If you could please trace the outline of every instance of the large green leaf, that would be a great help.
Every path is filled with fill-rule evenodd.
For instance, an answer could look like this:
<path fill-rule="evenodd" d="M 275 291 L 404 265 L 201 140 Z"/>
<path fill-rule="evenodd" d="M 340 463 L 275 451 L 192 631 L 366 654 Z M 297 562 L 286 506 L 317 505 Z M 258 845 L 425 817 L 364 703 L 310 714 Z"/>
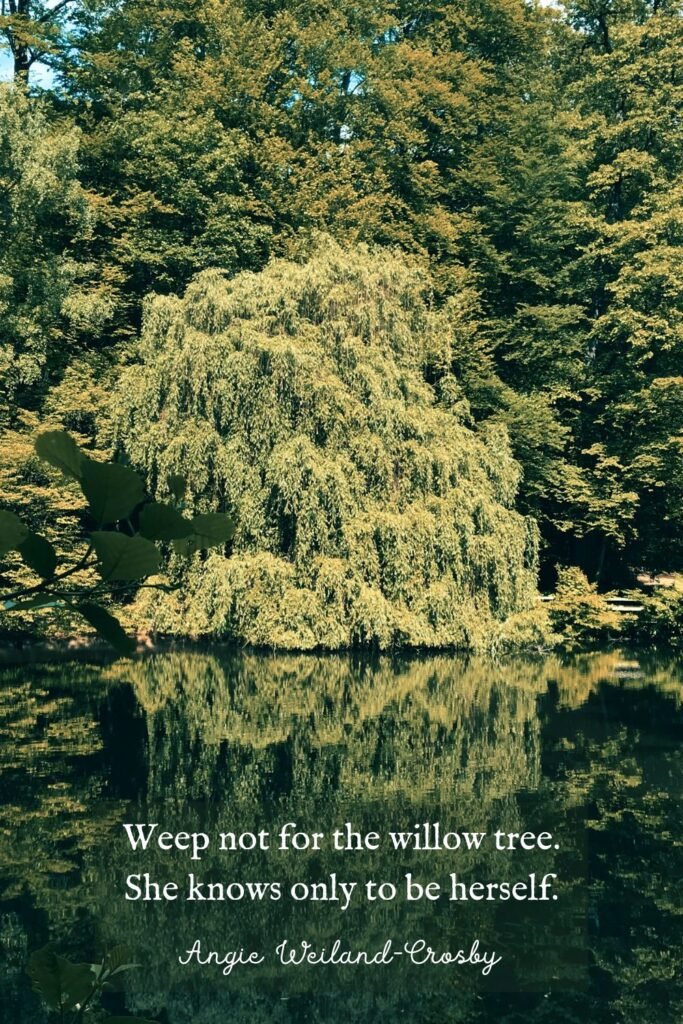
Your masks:
<path fill-rule="evenodd" d="M 14 513 L 0 509 L 0 556 L 16 548 L 25 540 L 28 535 L 28 530 L 21 521 Z"/>
<path fill-rule="evenodd" d="M 34 446 L 37 454 L 51 465 L 60 470 L 66 475 L 76 479 L 80 479 L 84 457 L 77 444 L 70 434 L 65 431 L 55 430 L 42 433 L 37 438 Z"/>
<path fill-rule="evenodd" d="M 160 565 L 160 553 L 152 542 L 142 537 L 130 537 L 116 532 L 96 531 L 90 535 L 99 563 L 99 567 L 102 577 L 109 581 L 133 581 L 156 573 Z"/>
<path fill-rule="evenodd" d="M 140 515 L 139 528 L 141 535 L 151 540 L 169 541 L 189 536 L 193 532 L 191 522 L 184 518 L 173 506 L 156 502 L 143 505 Z"/>
<path fill-rule="evenodd" d="M 52 544 L 40 535 L 30 532 L 17 548 L 25 564 L 43 578 L 47 580 L 53 576 L 57 565 L 57 556 Z"/>
<path fill-rule="evenodd" d="M 128 971 L 140 966 L 139 964 L 132 961 L 132 954 L 130 948 L 126 945 L 122 944 L 115 947 L 108 952 L 105 957 L 102 965 L 99 965 L 106 973 L 108 981 Z"/>
<path fill-rule="evenodd" d="M 119 653 L 125 656 L 131 656 L 136 651 L 136 642 L 126 634 L 118 620 L 105 609 L 92 602 L 83 602 L 76 606 L 77 610 L 96 631 L 105 640 Z"/>
<path fill-rule="evenodd" d="M 115 947 L 106 954 L 104 959 L 101 963 L 89 965 L 98 979 L 102 983 L 104 991 L 122 991 L 122 975 L 132 969 L 139 967 L 139 964 L 132 962 L 132 955 L 128 946 L 120 945 Z"/>
<path fill-rule="evenodd" d="M 231 540 L 235 532 L 235 526 L 231 519 L 226 515 L 218 513 L 203 513 L 195 516 L 191 521 L 192 533 L 196 538 L 200 548 L 208 548 L 222 545 Z"/>
<path fill-rule="evenodd" d="M 119 944 L 108 951 L 105 957 L 104 964 L 108 971 L 114 972 L 120 969 L 129 969 L 137 965 L 132 963 L 132 954 L 129 946 L 125 944 Z"/>
<path fill-rule="evenodd" d="M 27 973 L 31 979 L 33 988 L 50 1008 L 56 1010 L 70 1010 L 82 1003 L 91 993 L 95 979 L 89 964 L 75 964 L 59 956 L 47 946 L 31 955 L 27 968 Z"/>
<path fill-rule="evenodd" d="M 86 458 L 83 464 L 81 486 L 89 505 L 94 519 L 101 525 L 106 525 L 128 517 L 143 499 L 145 494 L 143 482 L 137 473 L 128 467 L 114 463 L 100 463 Z"/>
<path fill-rule="evenodd" d="M 197 538 L 191 535 L 190 537 L 178 539 L 173 541 L 173 548 L 178 555 L 185 556 L 189 556 L 201 550 L 202 547 Z"/>

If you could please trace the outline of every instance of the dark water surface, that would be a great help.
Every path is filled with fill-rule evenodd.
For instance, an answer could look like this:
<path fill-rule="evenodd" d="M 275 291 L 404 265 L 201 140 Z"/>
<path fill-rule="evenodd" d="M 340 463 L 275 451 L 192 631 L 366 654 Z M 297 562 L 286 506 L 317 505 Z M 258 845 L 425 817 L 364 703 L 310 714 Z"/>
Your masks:
<path fill-rule="evenodd" d="M 681 950 L 683 662 L 613 651 L 576 657 L 495 663 L 446 657 L 405 660 L 168 653 L 133 663 L 29 665 L 0 669 L 0 1020 L 32 1024 L 46 1020 L 22 971 L 29 952 L 50 940 L 65 955 L 91 962 L 106 948 L 126 941 L 141 965 L 109 1008 L 145 1014 L 168 1024 L 394 1022 L 622 1022 L 666 1024 L 682 1020 Z M 326 835 L 319 851 L 222 852 L 212 848 L 196 863 L 183 852 L 131 852 L 122 822 L 159 822 L 160 829 L 217 832 L 267 831 L 274 837 L 285 822 Z M 344 948 L 376 952 L 390 939 L 396 949 L 419 938 L 438 951 L 469 949 L 473 940 L 504 958 L 486 979 L 470 966 L 412 966 L 405 956 L 381 967 L 282 967 L 273 952 L 282 939 L 329 949 L 338 937 Z M 385 842 L 377 851 L 335 852 L 327 839 L 348 821 L 356 831 L 385 833 L 439 821 L 443 831 L 486 831 L 481 851 L 392 852 Z M 451 874 L 463 882 L 517 881 L 554 874 L 553 901 L 449 900 Z M 188 872 L 204 882 L 280 881 L 282 900 L 186 901 Z M 216 967 L 180 966 L 178 959 L 198 938 L 205 950 L 258 949 L 267 960 L 224 977 Z M 330 882 L 332 876 L 359 884 L 346 912 L 338 902 L 295 903 L 288 894 L 294 882 Z M 177 881 L 181 897 L 176 903 L 125 901 L 126 877 L 146 871 L 158 882 Z M 533 853 L 497 853 L 490 838 L 496 832 L 552 832 L 552 849 Z M 437 901 L 406 902 L 403 887 L 407 872 L 422 883 L 437 881 L 446 891 Z M 368 903 L 360 890 L 367 879 L 397 885 L 397 899 Z"/>

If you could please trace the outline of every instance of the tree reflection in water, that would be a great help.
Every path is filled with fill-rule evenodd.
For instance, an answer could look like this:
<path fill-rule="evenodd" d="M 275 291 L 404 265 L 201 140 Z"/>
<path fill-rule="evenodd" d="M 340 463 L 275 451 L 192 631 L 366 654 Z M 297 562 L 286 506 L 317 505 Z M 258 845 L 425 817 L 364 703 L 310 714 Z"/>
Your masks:
<path fill-rule="evenodd" d="M 42 1019 L 18 971 L 27 950 L 51 937 L 68 952 L 83 955 L 123 939 L 134 946 L 145 967 L 129 982 L 129 1009 L 164 1014 L 168 1024 L 237 1022 L 438 1021 L 657 1021 L 676 1020 L 681 997 L 674 978 L 680 931 L 674 887 L 674 838 L 680 834 L 680 796 L 681 665 L 669 662 L 629 664 L 620 652 L 499 663 L 438 657 L 409 660 L 191 653 L 164 654 L 108 666 L 68 665 L 3 670 L 0 692 L 0 783 L 6 822 L 0 861 L 1 896 L 0 941 L 7 962 L 0 979 L 2 1003 L 27 1024 Z M 198 865 L 181 855 L 150 850 L 144 858 L 127 848 L 122 821 L 160 821 L 160 828 L 217 831 L 274 830 L 286 820 L 326 834 L 349 820 L 357 830 L 381 832 L 435 820 L 454 830 L 552 831 L 561 849 L 533 854 L 411 852 L 315 853 L 208 853 Z M 274 902 L 140 904 L 122 899 L 127 874 L 148 871 L 157 881 L 183 880 L 189 870 L 209 881 L 281 880 L 284 891 L 294 881 L 381 879 L 399 885 L 405 873 L 445 883 L 451 871 L 468 880 L 526 879 L 530 871 L 558 873 L 557 903 L 374 903 L 357 898 L 345 913 L 335 905 Z M 457 949 L 478 937 L 483 947 L 504 953 L 504 962 L 484 985 L 472 969 L 288 969 L 270 960 L 224 979 L 217 971 L 179 966 L 176 958 L 199 937 L 207 949 L 271 949 L 284 937 L 329 947 L 338 936 L 352 948 L 376 949 L 387 939 L 425 938 L 438 949 Z"/>

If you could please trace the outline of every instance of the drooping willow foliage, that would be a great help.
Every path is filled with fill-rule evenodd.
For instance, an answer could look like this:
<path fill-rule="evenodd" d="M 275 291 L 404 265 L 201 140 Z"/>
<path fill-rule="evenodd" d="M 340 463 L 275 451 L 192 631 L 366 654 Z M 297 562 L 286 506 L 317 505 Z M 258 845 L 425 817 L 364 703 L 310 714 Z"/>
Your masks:
<path fill-rule="evenodd" d="M 163 496 L 167 474 L 183 471 L 193 508 L 227 510 L 239 524 L 231 555 L 193 556 L 180 596 L 149 603 L 148 614 L 160 631 L 232 637 L 254 644 L 301 649 L 346 647 L 351 645 L 482 646 L 494 623 L 529 608 L 535 593 L 536 535 L 534 526 L 513 510 L 520 475 L 502 429 L 477 433 L 469 424 L 468 405 L 448 368 L 452 343 L 468 328 L 462 303 L 432 308 L 426 272 L 392 252 L 361 247 L 345 252 L 325 239 L 307 264 L 275 260 L 261 274 L 243 273 L 231 280 L 212 270 L 200 275 L 182 298 L 157 297 L 148 302 L 138 364 L 126 371 L 115 399 L 118 438 L 134 464 L 146 470 L 152 490 Z"/>

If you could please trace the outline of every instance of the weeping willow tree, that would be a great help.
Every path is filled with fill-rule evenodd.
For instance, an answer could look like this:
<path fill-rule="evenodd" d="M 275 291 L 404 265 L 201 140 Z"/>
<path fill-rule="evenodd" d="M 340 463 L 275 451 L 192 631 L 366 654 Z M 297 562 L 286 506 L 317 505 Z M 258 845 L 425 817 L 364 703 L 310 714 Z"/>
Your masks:
<path fill-rule="evenodd" d="M 252 644 L 301 649 L 399 645 L 476 647 L 484 645 L 496 624 L 531 607 L 535 591 L 537 531 L 513 509 L 520 475 L 501 427 L 475 431 L 463 393 L 449 369 L 452 345 L 472 328 L 467 295 L 438 310 L 431 305 L 428 276 L 422 267 L 391 252 L 358 247 L 348 252 L 323 239 L 308 263 L 273 261 L 262 273 L 242 273 L 230 281 L 217 270 L 201 273 L 182 298 L 154 297 L 147 305 L 138 364 L 125 373 L 114 402 L 117 438 L 134 463 L 146 471 L 152 490 L 163 496 L 167 475 L 182 471 L 188 483 L 188 502 L 195 510 L 228 510 L 238 524 L 232 552 L 178 559 L 177 572 L 184 574 L 181 596 L 138 605 L 135 615 L 163 632 L 234 637 Z"/>

